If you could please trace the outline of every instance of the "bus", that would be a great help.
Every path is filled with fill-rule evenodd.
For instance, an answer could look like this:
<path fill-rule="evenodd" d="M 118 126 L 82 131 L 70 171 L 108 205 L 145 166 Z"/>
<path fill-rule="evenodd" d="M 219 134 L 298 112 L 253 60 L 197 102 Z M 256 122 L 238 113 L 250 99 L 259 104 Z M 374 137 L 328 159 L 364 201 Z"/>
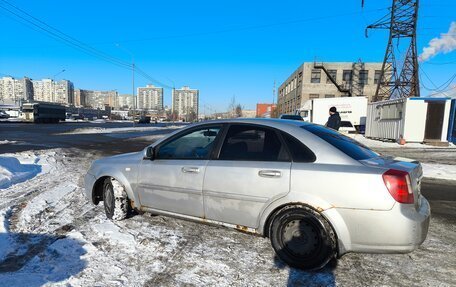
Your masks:
<path fill-rule="evenodd" d="M 34 103 L 23 103 L 21 109 L 21 119 L 26 122 L 43 123 L 57 123 L 60 121 L 65 121 L 66 115 L 66 107 L 58 104 L 50 103 L 36 102 Z"/>

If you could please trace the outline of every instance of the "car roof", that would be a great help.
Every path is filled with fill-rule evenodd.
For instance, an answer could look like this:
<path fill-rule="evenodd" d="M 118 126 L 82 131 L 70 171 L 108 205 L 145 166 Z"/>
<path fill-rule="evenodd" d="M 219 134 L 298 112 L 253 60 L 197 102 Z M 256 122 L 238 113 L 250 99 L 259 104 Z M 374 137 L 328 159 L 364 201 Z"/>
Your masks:
<path fill-rule="evenodd" d="M 298 127 L 308 125 L 312 125 L 312 123 L 302 121 L 290 120 L 286 119 L 264 118 L 238 118 L 234 119 L 227 119 L 211 120 L 202 122 L 192 125 L 193 126 L 209 124 L 237 124 L 235 123 L 244 124 L 256 124 L 268 126 L 278 128 L 280 129 L 292 126 L 296 126 Z"/>

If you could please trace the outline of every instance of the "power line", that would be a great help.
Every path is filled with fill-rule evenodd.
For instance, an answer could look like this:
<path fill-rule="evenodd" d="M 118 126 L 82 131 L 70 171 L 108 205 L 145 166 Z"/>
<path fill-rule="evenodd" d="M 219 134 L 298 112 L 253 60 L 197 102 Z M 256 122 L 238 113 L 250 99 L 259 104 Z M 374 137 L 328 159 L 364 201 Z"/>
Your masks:
<path fill-rule="evenodd" d="M 440 86 L 438 87 L 432 80 L 426 72 L 420 66 L 420 67 L 419 67 L 421 71 L 429 81 L 434 87 L 434 89 L 431 89 L 425 86 L 423 82 L 421 82 L 422 85 L 426 90 L 440 93 L 444 93 L 447 88 L 451 85 L 452 81 L 456 78 L 456 74 L 455 74 L 446 81 Z M 447 85 L 443 88 L 441 88 L 445 85 Z"/>
<path fill-rule="evenodd" d="M 5 0 L 0 0 L 1 2 L 5 3 L 17 11 L 12 10 L 6 6 L 0 5 L 1 8 L 20 19 L 38 28 L 39 30 L 32 28 L 36 31 L 40 32 L 40 30 L 52 38 L 80 51 L 117 66 L 125 69 L 132 70 L 133 68 L 132 64 L 126 62 L 103 52 L 67 34 L 37 18 L 27 12 Z M 140 75 L 152 82 L 160 84 L 170 89 L 170 86 L 160 82 L 152 77 L 135 65 L 136 70 L 138 70 Z"/>

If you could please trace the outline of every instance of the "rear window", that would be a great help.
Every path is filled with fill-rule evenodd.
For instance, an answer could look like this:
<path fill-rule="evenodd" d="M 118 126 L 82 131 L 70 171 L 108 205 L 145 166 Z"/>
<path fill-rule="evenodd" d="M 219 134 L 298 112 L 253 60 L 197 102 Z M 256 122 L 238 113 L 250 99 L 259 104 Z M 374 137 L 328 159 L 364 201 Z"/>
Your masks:
<path fill-rule="evenodd" d="M 363 160 L 371 158 L 378 157 L 379 155 L 367 147 L 349 137 L 343 135 L 331 129 L 326 128 L 322 126 L 316 125 L 306 125 L 301 127 L 310 132 L 324 140 L 330 144 L 343 152 L 352 158 L 356 160 Z"/>
<path fill-rule="evenodd" d="M 296 120 L 303 121 L 303 118 L 301 116 L 297 115 L 281 115 L 280 119 L 281 117 L 281 119 Z"/>

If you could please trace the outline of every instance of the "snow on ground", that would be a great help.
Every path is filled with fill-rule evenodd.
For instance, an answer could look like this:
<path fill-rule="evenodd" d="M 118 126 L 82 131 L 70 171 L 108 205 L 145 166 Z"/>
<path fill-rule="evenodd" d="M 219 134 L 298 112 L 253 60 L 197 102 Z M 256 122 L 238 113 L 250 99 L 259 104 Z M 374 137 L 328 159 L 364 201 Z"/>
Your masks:
<path fill-rule="evenodd" d="M 0 140 L 0 145 L 5 144 L 12 144 L 16 143 L 16 141 L 2 140 Z"/>
<path fill-rule="evenodd" d="M 357 141 L 371 148 L 376 149 L 398 149 L 400 152 L 400 149 L 405 149 L 408 151 L 415 149 L 418 151 L 422 150 L 425 151 L 430 149 L 434 149 L 441 150 L 445 153 L 446 152 L 450 152 L 453 154 L 456 150 L 456 146 L 452 144 L 448 147 L 439 147 L 416 143 L 409 143 L 405 145 L 400 145 L 394 142 L 386 142 L 375 140 L 365 138 L 363 135 L 355 134 L 357 135 L 349 135 Z M 423 175 L 424 177 L 441 179 L 456 180 L 456 165 L 446 164 L 421 162 L 423 169 Z"/>
<path fill-rule="evenodd" d="M 41 171 L 26 181 L 18 182 L 0 190 L 0 285 L 9 286 L 151 286 L 357 286 L 409 286 L 413 285 L 440 286 L 455 286 L 456 271 L 453 267 L 456 263 L 456 250 L 453 243 L 456 234 L 456 230 L 443 219 L 432 217 L 428 238 L 420 248 L 413 253 L 388 255 L 372 254 L 347 254 L 340 259 L 336 268 L 329 267 L 317 272 L 307 272 L 287 267 L 277 259 L 268 239 L 238 232 L 234 230 L 148 214 L 137 215 L 120 222 L 112 222 L 106 218 L 102 206 L 94 206 L 84 197 L 82 179 L 89 165 L 98 155 L 88 151 L 55 149 L 2 155 L 2 157 L 17 158 L 20 164 L 41 165 Z M 431 165 L 435 173 L 442 172 L 451 167 Z M 425 171 L 430 169 L 424 165 Z"/>
<path fill-rule="evenodd" d="M 427 148 L 434 149 L 443 148 L 441 149 L 455 148 L 456 150 L 456 145 L 450 143 L 449 147 L 441 147 L 423 144 L 421 143 L 407 143 L 404 145 L 400 145 L 399 143 L 391 141 L 383 141 L 366 138 L 364 135 L 358 134 L 349 134 L 348 136 L 365 145 L 372 148 Z"/>
<path fill-rule="evenodd" d="M 0 189 L 6 188 L 16 183 L 25 181 L 35 176 L 41 172 L 41 165 L 39 164 L 40 158 L 38 157 L 30 157 L 26 155 L 23 155 L 19 157 L 8 156 L 2 155 L 0 158 Z"/>
<path fill-rule="evenodd" d="M 456 165 L 434 164 L 425 163 L 421 163 L 423 168 L 423 177 L 434 178 L 452 180 L 456 180 Z"/>
<path fill-rule="evenodd" d="M 99 127 L 89 128 L 82 128 L 76 129 L 72 131 L 64 133 L 65 134 L 97 134 L 116 133 L 133 132 L 156 131 L 156 130 L 177 129 L 182 128 L 182 126 L 173 125 L 169 125 L 169 126 L 160 127 L 142 126 L 118 128 L 103 128 Z"/>

